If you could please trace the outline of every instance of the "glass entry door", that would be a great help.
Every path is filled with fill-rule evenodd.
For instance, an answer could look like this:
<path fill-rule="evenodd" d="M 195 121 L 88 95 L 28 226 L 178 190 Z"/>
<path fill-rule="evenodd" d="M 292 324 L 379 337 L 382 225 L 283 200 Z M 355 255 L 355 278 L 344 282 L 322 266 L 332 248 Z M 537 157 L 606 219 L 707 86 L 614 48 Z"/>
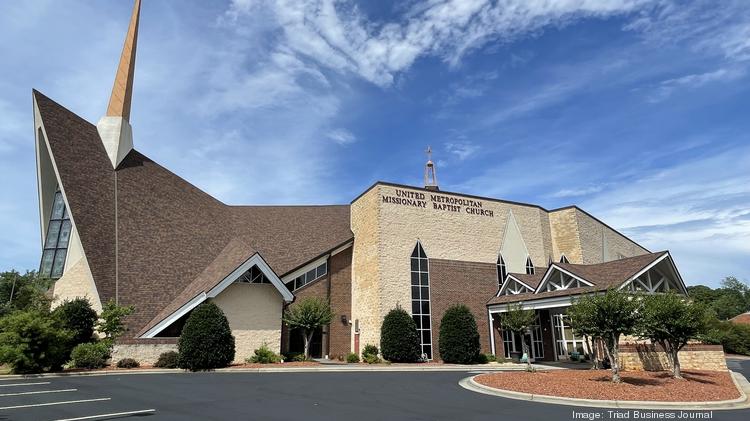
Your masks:
<path fill-rule="evenodd" d="M 571 353 L 576 352 L 583 356 L 585 344 L 583 338 L 575 336 L 569 322 L 569 317 L 565 314 L 560 313 L 552 315 L 554 327 L 556 355 L 558 359 L 568 360 Z"/>

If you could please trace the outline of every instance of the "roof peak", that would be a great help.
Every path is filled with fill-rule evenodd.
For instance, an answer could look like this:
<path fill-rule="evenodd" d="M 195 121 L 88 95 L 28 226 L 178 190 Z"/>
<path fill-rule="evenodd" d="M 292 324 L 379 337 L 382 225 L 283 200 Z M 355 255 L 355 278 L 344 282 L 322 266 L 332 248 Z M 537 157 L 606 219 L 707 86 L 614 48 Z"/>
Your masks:
<path fill-rule="evenodd" d="M 135 0 L 134 6 L 129 25 L 116 75 L 106 115 L 110 117 L 120 117 L 129 122 L 130 115 L 135 64 L 139 19 L 141 4 L 141 0 Z"/>

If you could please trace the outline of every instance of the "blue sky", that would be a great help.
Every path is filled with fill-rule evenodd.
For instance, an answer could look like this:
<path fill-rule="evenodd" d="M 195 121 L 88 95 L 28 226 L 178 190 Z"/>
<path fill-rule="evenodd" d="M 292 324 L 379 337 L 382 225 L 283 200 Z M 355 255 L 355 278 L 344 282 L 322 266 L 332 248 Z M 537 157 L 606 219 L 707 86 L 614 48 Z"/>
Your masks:
<path fill-rule="evenodd" d="M 420 186 L 426 145 L 432 145 L 442 189 L 557 207 L 575 203 L 653 250 L 670 249 L 687 283 L 715 285 L 727 274 L 750 280 L 750 7 L 746 1 L 593 0 L 529 1 L 318 1 L 143 1 L 132 117 L 135 147 L 206 191 L 231 204 L 347 203 L 377 179 Z M 0 269 L 36 269 L 40 252 L 30 89 L 37 89 L 94 123 L 105 111 L 132 4 L 129 0 L 0 2 L 0 260 Z"/>

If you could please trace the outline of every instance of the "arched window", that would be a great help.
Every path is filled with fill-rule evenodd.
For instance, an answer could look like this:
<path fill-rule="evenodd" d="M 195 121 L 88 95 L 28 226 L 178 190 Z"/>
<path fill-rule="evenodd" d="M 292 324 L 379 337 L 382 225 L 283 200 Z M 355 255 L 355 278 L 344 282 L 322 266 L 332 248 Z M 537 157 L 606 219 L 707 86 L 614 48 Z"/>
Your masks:
<path fill-rule="evenodd" d="M 531 256 L 527 256 L 526 265 L 526 274 L 530 274 L 531 275 L 535 273 L 535 269 L 532 261 L 530 257 Z"/>
<path fill-rule="evenodd" d="M 426 355 L 428 359 L 432 359 L 430 304 L 429 271 L 429 262 L 421 245 L 418 241 L 410 257 L 411 267 L 412 311 L 412 315 L 417 327 L 419 336 L 422 353 Z"/>
<path fill-rule="evenodd" d="M 566 264 L 570 263 L 567 257 L 563 254 L 562 254 L 560 258 L 560 263 L 564 263 Z"/>
<path fill-rule="evenodd" d="M 502 286 L 502 285 L 505 280 L 507 276 L 507 269 L 501 253 L 498 257 L 497 262 L 497 264 L 498 286 Z"/>

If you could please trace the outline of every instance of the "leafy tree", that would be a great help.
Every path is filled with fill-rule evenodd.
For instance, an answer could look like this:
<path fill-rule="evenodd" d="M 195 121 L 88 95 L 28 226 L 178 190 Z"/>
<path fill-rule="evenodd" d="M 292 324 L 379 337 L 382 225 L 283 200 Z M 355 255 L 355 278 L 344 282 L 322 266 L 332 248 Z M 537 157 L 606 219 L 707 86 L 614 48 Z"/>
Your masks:
<path fill-rule="evenodd" d="M 531 329 L 535 322 L 536 318 L 535 312 L 532 310 L 523 310 L 523 303 L 517 303 L 515 304 L 509 304 L 507 312 L 501 314 L 501 324 L 502 328 L 507 330 L 522 337 Z M 527 370 L 531 370 L 528 345 L 526 341 L 522 340 L 522 352 L 527 355 Z"/>
<path fill-rule="evenodd" d="M 214 302 L 204 302 L 194 309 L 186 321 L 178 342 L 178 367 L 195 371 L 226 367 L 234 360 L 235 352 L 235 339 L 231 332 L 228 321 L 221 309 Z"/>
<path fill-rule="evenodd" d="M 683 296 L 672 293 L 658 294 L 645 296 L 643 300 L 643 309 L 641 323 L 641 336 L 648 338 L 661 345 L 664 349 L 670 361 L 674 378 L 682 378 L 678 353 L 690 340 L 695 338 L 704 331 L 706 322 L 705 309 L 702 305 L 694 304 Z"/>
<path fill-rule="evenodd" d="M 329 304 L 325 300 L 315 297 L 303 298 L 299 303 L 295 303 L 288 307 L 283 316 L 283 320 L 291 329 L 298 328 L 303 330 L 304 338 L 304 354 L 306 359 L 309 359 L 310 355 L 309 347 L 315 330 L 329 324 L 332 320 L 334 316 L 333 312 Z"/>
<path fill-rule="evenodd" d="M 384 359 L 394 362 L 417 362 L 421 356 L 420 342 L 416 325 L 412 317 L 401 307 L 397 307 L 389 312 L 384 319 L 381 328 L 381 351 Z"/>
<path fill-rule="evenodd" d="M 72 346 L 91 341 L 93 336 L 95 323 L 99 320 L 97 315 L 86 298 L 77 298 L 73 300 L 66 301 L 55 309 L 52 313 L 53 317 L 56 317 L 64 327 L 74 333 L 72 340 Z"/>
<path fill-rule="evenodd" d="M 733 354 L 750 355 L 750 325 L 738 324 L 726 321 L 722 321 L 715 319 L 709 319 L 706 333 L 699 338 L 705 342 L 715 344 L 721 344 L 726 352 Z"/>
<path fill-rule="evenodd" d="M 590 359 L 592 363 L 592 369 L 599 369 L 600 363 L 594 351 L 594 344 L 601 338 L 598 336 L 599 332 L 594 321 L 594 306 L 579 305 L 575 306 L 568 307 L 567 314 L 572 328 L 575 335 L 583 337 L 591 354 Z"/>
<path fill-rule="evenodd" d="M 611 363 L 612 381 L 616 383 L 620 383 L 619 354 L 619 341 L 621 336 L 635 333 L 639 325 L 641 309 L 641 301 L 631 294 L 616 290 L 609 290 L 605 293 L 600 295 L 588 295 L 577 300 L 571 307 L 584 307 L 582 308 L 575 308 L 571 311 L 587 314 L 585 326 L 579 326 L 579 329 L 584 329 L 601 338 L 608 356 Z"/>
<path fill-rule="evenodd" d="M 115 340 L 127 331 L 127 328 L 123 320 L 127 316 L 131 314 L 134 310 L 134 306 L 121 306 L 115 303 L 114 299 L 110 299 L 103 307 L 97 326 L 98 331 L 105 335 L 105 340 L 111 345 L 113 345 Z"/>
<path fill-rule="evenodd" d="M 13 270 L 0 273 L 0 316 L 15 310 L 37 310 L 44 311 L 49 309 L 50 300 L 45 294 L 52 284 L 52 281 L 38 277 L 36 272 L 32 271 L 28 271 L 23 275 L 16 271 Z"/>
<path fill-rule="evenodd" d="M 729 319 L 739 314 L 750 311 L 750 287 L 743 282 L 732 276 L 727 276 L 721 283 L 721 288 L 713 289 L 703 285 L 691 286 L 687 287 L 688 293 L 694 302 L 705 305 L 718 319 L 725 320 Z"/>
<path fill-rule="evenodd" d="M 16 311 L 0 319 L 0 364 L 8 364 L 14 373 L 35 373 L 59 370 L 67 360 L 69 352 L 69 344 L 74 333 L 64 328 L 56 318 L 50 317 L 49 313 L 36 310 L 28 310 L 24 311 Z"/>
<path fill-rule="evenodd" d="M 468 364 L 478 362 L 480 351 L 480 339 L 475 319 L 468 307 L 464 305 L 455 305 L 446 311 L 441 320 L 439 335 L 439 352 L 442 360 L 449 363 Z"/>

